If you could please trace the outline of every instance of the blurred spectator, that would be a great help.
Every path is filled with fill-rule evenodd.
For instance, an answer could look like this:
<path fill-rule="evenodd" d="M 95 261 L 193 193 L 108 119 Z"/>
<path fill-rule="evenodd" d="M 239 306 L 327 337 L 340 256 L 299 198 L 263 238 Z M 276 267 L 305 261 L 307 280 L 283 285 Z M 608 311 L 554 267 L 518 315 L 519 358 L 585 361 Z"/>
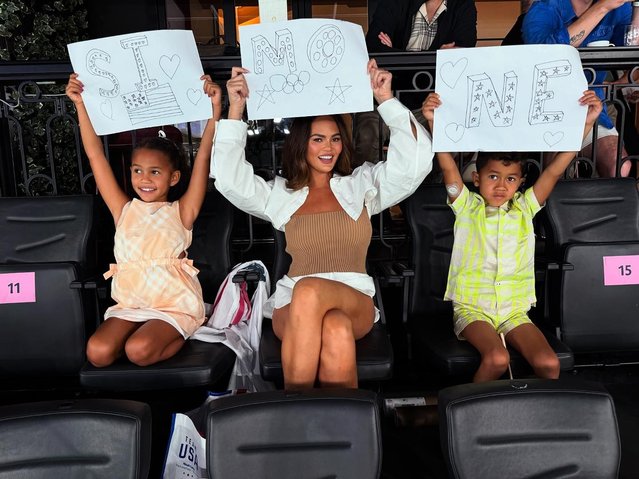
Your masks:
<path fill-rule="evenodd" d="M 623 45 L 624 26 L 631 23 L 631 3 L 627 0 L 601 0 L 594 2 L 590 0 L 536 0 L 532 4 L 523 21 L 522 32 L 524 42 L 528 44 L 567 44 L 576 47 L 584 47 L 595 41 L 606 40 L 618 45 Z M 599 176 L 604 177 L 616 176 L 616 166 L 618 133 L 605 107 L 599 118 L 596 146 L 596 165 Z M 583 141 L 581 155 L 590 157 L 592 139 L 592 134 Z M 606 71 L 597 71 L 594 84 L 603 84 L 606 75 Z M 631 166 L 630 161 L 622 163 L 621 176 L 628 176 Z M 605 99 L 603 88 L 594 88 L 601 100 Z M 620 156 L 624 158 L 628 155 L 623 148 Z"/>
<path fill-rule="evenodd" d="M 477 15 L 474 0 L 380 0 L 366 35 L 366 41 L 369 52 L 432 51 L 442 48 L 465 47 L 474 47 L 477 39 L 476 19 Z M 381 139 L 379 114 L 375 111 L 355 114 L 354 143 L 356 151 L 355 164 L 359 165 L 365 161 L 376 162 L 380 159 L 380 144 L 385 143 L 389 135 L 388 128 L 382 124 Z M 401 98 L 402 102 L 410 108 L 421 123 L 427 125 L 421 113 L 422 94 L 412 105 L 409 98 Z M 394 74 L 393 84 L 396 89 L 415 89 L 411 77 Z"/>

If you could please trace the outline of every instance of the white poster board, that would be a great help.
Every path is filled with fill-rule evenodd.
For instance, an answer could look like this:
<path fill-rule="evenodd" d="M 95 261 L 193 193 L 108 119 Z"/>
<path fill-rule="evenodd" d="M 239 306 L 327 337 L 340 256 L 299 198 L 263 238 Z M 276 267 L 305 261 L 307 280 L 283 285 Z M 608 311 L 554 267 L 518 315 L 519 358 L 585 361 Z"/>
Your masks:
<path fill-rule="evenodd" d="M 438 50 L 436 65 L 436 90 L 443 104 L 435 110 L 433 140 L 434 151 L 460 152 L 473 151 L 579 151 L 581 146 L 587 107 L 580 105 L 578 101 L 587 87 L 578 51 L 569 45 L 522 45 Z"/>
<path fill-rule="evenodd" d="M 289 21 L 246 26 L 240 27 L 242 66 L 251 72 L 245 76 L 250 90 L 247 104 L 248 118 L 252 120 L 370 111 L 373 107 L 373 98 L 370 80 L 366 70 L 368 55 L 361 26 L 337 20 L 319 19 L 299 19 Z"/>
<path fill-rule="evenodd" d="M 122 35 L 74 43 L 67 45 L 73 69 L 84 86 L 82 96 L 94 129 L 98 135 L 103 135 L 143 128 L 207 119 L 212 117 L 212 105 L 203 90 L 203 70 L 191 30 L 158 30 Z"/>

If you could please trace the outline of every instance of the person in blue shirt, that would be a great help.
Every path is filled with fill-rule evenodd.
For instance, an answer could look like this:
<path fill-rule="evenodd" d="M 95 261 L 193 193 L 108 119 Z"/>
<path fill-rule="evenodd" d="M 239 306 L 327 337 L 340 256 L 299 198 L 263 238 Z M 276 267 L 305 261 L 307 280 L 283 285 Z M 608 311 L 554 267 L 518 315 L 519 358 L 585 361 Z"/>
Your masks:
<path fill-rule="evenodd" d="M 631 23 L 632 9 L 630 0 L 535 0 L 524 18 L 522 30 L 523 39 L 526 44 L 567 44 L 577 47 L 584 47 L 593 41 L 606 40 L 616 45 L 623 45 L 624 26 Z M 600 177 L 612 177 L 616 175 L 616 168 L 618 133 L 605 107 L 599 118 L 596 147 L 596 156 L 597 170 Z M 592 135 L 582 143 L 581 155 L 589 156 Z M 594 84 L 600 85 L 605 81 L 606 71 L 597 71 Z M 622 164 L 621 175 L 628 176 L 631 165 L 629 160 Z M 593 88 L 602 101 L 605 97 L 603 88 Z M 621 158 L 625 158 L 628 154 L 622 149 Z"/>

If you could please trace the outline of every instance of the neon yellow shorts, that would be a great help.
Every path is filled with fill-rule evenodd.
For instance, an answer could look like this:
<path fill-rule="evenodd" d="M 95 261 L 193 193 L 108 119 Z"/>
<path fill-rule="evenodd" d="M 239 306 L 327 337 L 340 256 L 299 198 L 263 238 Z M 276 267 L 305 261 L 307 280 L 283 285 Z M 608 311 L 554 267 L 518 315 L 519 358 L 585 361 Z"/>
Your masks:
<path fill-rule="evenodd" d="M 454 303 L 453 308 L 454 312 L 453 316 L 454 326 L 454 331 L 458 339 L 464 340 L 462 332 L 471 323 L 477 321 L 484 321 L 492 325 L 498 334 L 507 334 L 515 328 L 523 324 L 532 323 L 527 314 L 529 309 L 516 309 L 504 315 L 489 316 L 479 309 L 456 303 Z"/>

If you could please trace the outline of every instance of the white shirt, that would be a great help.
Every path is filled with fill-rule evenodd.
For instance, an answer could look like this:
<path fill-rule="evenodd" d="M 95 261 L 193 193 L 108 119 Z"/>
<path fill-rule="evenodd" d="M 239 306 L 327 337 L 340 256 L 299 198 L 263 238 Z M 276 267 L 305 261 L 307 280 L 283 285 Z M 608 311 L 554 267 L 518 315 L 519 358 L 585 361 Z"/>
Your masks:
<path fill-rule="evenodd" d="M 378 110 L 391 132 L 386 161 L 375 164 L 365 163 L 346 176 L 335 175 L 330 181 L 330 187 L 341 206 L 351 218 L 357 221 L 365 205 L 370 216 L 398 203 L 413 193 L 432 169 L 433 152 L 429 134 L 415 119 L 412 113 L 396 99 L 390 99 L 379 105 Z M 245 158 L 245 148 L 247 136 L 247 124 L 237 120 L 220 120 L 217 125 L 211 162 L 210 176 L 215 178 L 215 188 L 239 209 L 272 223 L 276 229 L 283 231 L 290 218 L 305 201 L 308 194 L 308 186 L 295 190 L 286 188 L 286 180 L 279 176 L 268 182 L 254 174 L 253 167 Z M 411 123 L 415 126 L 417 139 L 412 134 Z"/>
<path fill-rule="evenodd" d="M 378 108 L 379 113 L 391 132 L 386 161 L 375 164 L 365 163 L 347 176 L 334 176 L 330 181 L 330 187 L 341 206 L 352 219 L 357 221 L 365 205 L 370 216 L 398 203 L 413 193 L 432 169 L 433 152 L 430 137 L 422 125 L 416 121 L 412 113 L 394 97 L 382 103 Z M 286 188 L 286 180 L 279 176 L 268 182 L 254 174 L 253 167 L 245 158 L 245 148 L 247 136 L 247 124 L 237 120 L 220 120 L 217 125 L 211 162 L 211 177 L 215 178 L 215 188 L 239 209 L 272 223 L 276 229 L 283 231 L 290 218 L 305 201 L 308 194 L 308 186 L 295 190 Z M 375 290 L 372 278 L 366 274 L 351 272 L 321 273 L 312 275 L 342 282 L 370 296 L 374 296 Z M 265 317 L 271 317 L 272 307 L 279 308 L 289 303 L 293 286 L 301 277 L 290 278 L 286 275 L 277 282 L 276 291 L 264 306 Z M 415 127 L 417 139 L 413 136 L 411 124 Z"/>

